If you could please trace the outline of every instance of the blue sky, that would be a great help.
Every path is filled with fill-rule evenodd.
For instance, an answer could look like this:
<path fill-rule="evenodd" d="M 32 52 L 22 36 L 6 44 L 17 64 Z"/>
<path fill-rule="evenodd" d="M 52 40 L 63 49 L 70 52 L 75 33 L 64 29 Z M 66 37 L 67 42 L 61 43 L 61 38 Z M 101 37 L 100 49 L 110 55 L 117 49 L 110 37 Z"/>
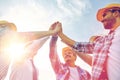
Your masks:
<path fill-rule="evenodd" d="M 77 41 L 88 41 L 91 35 L 99 35 L 104 34 L 105 30 L 103 28 L 101 23 L 96 20 L 96 14 L 98 9 L 103 7 L 110 3 L 120 3 L 120 1 L 118 0 L 76 0 L 0 0 L 0 20 L 6 20 L 15 23 L 18 29 L 18 31 L 36 31 L 40 30 L 40 31 L 49 29 L 49 27 L 53 22 L 58 21 L 62 22 L 63 28 L 64 33 L 71 38 Z M 55 76 L 50 64 L 48 55 L 49 51 L 49 39 L 45 44 L 38 52 L 38 54 L 35 59 L 36 65 L 39 68 L 40 72 L 40 78 L 42 78 L 42 80 L 55 80 Z M 79 65 L 85 69 L 90 71 L 90 67 L 82 62 L 81 60 L 78 60 L 77 63 Z M 60 56 L 61 56 L 61 52 L 62 47 L 65 46 L 62 42 L 62 45 L 60 39 L 58 42 L 58 52 Z M 60 58 L 63 62 L 62 57 L 61 57 Z M 46 77 L 46 74 L 48 74 L 48 77 Z"/>

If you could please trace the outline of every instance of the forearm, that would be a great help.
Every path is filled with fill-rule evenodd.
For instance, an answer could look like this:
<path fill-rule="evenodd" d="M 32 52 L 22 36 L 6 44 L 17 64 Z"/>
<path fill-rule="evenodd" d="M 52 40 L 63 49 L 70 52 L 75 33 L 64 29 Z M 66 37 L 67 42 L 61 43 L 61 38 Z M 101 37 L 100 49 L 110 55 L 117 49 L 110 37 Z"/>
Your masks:
<path fill-rule="evenodd" d="M 43 38 L 31 41 L 30 45 L 28 42 L 28 45 L 27 43 L 25 47 L 27 51 L 26 55 L 27 53 L 28 57 L 34 57 L 38 51 L 44 44 L 48 39 L 50 37 L 45 37 Z"/>
<path fill-rule="evenodd" d="M 60 63 L 61 63 L 58 56 L 56 47 L 58 47 L 56 45 L 57 37 L 52 37 L 50 43 L 50 51 L 49 56 L 53 70 L 56 72 L 54 73 L 58 73 L 58 72 L 60 68 Z"/>
<path fill-rule="evenodd" d="M 19 35 L 24 38 L 26 39 L 24 40 L 33 40 L 41 38 L 52 35 L 55 33 L 52 31 L 34 31 L 32 32 L 19 32 L 18 35 Z"/>
<path fill-rule="evenodd" d="M 47 36 L 53 35 L 54 32 L 52 31 L 40 31 L 36 32 L 30 32 L 33 33 L 34 38 L 37 39 Z"/>
<path fill-rule="evenodd" d="M 56 46 L 56 44 L 58 37 L 53 37 L 52 35 L 50 42 L 50 54 L 49 55 L 50 59 L 57 58 L 55 56 L 57 55 Z"/>
<path fill-rule="evenodd" d="M 69 46 L 73 47 L 75 43 L 75 41 L 71 39 L 64 34 L 62 33 L 60 33 L 58 34 L 62 41 Z"/>

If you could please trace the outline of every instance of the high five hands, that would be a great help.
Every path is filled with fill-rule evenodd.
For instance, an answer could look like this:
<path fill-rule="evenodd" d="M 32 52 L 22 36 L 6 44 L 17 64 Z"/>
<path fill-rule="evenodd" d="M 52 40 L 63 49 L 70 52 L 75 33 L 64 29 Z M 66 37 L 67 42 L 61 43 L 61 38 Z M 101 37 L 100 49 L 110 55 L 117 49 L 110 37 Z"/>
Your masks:
<path fill-rule="evenodd" d="M 53 31 L 53 36 L 57 36 L 58 34 L 62 32 L 62 24 L 61 23 L 57 21 L 58 22 L 53 23 L 50 27 L 50 28 L 48 29 Z"/>

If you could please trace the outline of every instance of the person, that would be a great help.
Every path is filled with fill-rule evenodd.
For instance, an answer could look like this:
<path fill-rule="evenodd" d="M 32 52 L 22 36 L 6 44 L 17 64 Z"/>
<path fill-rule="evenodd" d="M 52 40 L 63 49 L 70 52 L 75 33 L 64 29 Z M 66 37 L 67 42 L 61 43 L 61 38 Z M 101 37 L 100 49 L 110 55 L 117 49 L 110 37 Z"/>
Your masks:
<path fill-rule="evenodd" d="M 0 20 L 0 80 L 4 80 L 7 74 L 8 70 L 11 60 L 11 55 L 8 49 L 10 46 L 10 45 L 14 45 L 12 44 L 22 42 L 28 43 L 26 44 L 27 48 L 26 46 L 25 51 L 29 51 L 28 52 L 24 53 L 28 55 L 22 58 L 26 59 L 24 58 L 27 57 L 28 57 L 29 54 L 33 54 L 33 55 L 36 53 L 30 53 L 29 50 L 31 51 L 33 50 L 30 50 L 30 48 L 33 49 L 33 47 L 30 47 L 34 45 L 36 45 L 36 41 L 33 40 L 39 39 L 44 37 L 49 36 L 53 34 L 58 32 L 59 29 L 57 27 L 53 30 L 43 31 L 39 31 L 23 32 L 17 32 L 17 28 L 15 24 L 4 20 Z M 39 47 L 35 48 L 35 52 L 37 49 Z M 38 40 L 37 43 L 40 43 Z M 32 80 L 34 79 L 30 79 L 28 80 Z M 31 76 L 26 76 L 29 77 Z M 28 45 L 32 45 L 30 46 Z M 24 80 L 26 80 L 25 78 Z"/>
<path fill-rule="evenodd" d="M 109 4 L 105 7 L 101 9 L 98 10 L 97 15 L 97 20 L 104 24 L 103 25 L 105 29 L 111 31 L 107 34 L 109 35 L 101 36 L 93 41 L 94 42 L 78 42 L 74 40 L 71 39 L 65 35 L 62 31 L 62 24 L 60 23 L 58 23 L 61 28 L 60 32 L 58 34 L 62 41 L 71 47 L 79 53 L 76 54 L 81 55 L 81 53 L 88 54 L 86 53 L 90 54 L 89 53 L 93 54 L 93 56 L 91 59 L 90 57 L 88 58 L 84 56 L 84 59 L 86 59 L 86 58 L 92 61 L 91 63 L 92 67 L 92 80 L 119 80 L 120 78 L 119 74 L 120 72 L 120 60 L 119 62 L 120 51 L 119 46 L 120 48 L 120 4 L 118 3 L 113 3 Z"/>
<path fill-rule="evenodd" d="M 53 69 L 56 75 L 56 80 L 90 80 L 90 74 L 85 70 L 76 65 L 75 62 L 77 58 L 76 53 L 75 55 L 74 51 L 72 51 L 70 47 L 64 47 L 62 50 L 62 55 L 64 59 L 65 63 L 62 63 L 59 59 L 58 55 L 57 54 L 56 45 L 57 47 L 56 43 L 58 38 L 57 34 L 56 34 L 52 35 L 52 37 L 50 43 L 50 51 L 49 56 L 51 63 Z M 53 24 L 52 27 L 53 27 L 58 24 Z"/>
<path fill-rule="evenodd" d="M 24 48 L 23 54 L 20 54 L 23 56 L 18 56 L 17 60 L 16 58 L 15 60 L 17 61 L 13 61 L 13 63 L 11 67 L 10 78 L 9 80 L 27 80 L 25 79 L 32 80 L 39 80 L 38 75 L 39 77 L 39 71 L 35 65 L 34 62 L 34 57 L 37 53 L 38 49 L 39 50 L 49 37 L 45 37 L 45 38 L 34 40 L 32 42 L 28 43 L 24 46 L 25 50 Z M 9 79 L 9 76 L 8 77 Z"/>

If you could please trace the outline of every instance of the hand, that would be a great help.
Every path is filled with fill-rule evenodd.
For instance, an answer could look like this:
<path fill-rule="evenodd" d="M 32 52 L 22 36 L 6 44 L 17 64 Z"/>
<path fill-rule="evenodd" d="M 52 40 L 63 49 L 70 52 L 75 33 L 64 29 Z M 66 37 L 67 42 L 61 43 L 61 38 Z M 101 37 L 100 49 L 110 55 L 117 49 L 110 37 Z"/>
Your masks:
<path fill-rule="evenodd" d="M 53 23 L 49 29 L 49 30 L 53 31 L 53 33 L 54 35 L 52 36 L 57 36 L 59 32 L 62 32 L 62 26 L 60 22 L 56 22 L 54 23 Z"/>
<path fill-rule="evenodd" d="M 56 26 L 57 22 L 54 23 L 50 26 L 49 31 L 53 31 L 54 33 L 53 34 L 52 36 L 54 37 L 58 36 L 57 35 L 54 31 L 54 30 Z"/>
<path fill-rule="evenodd" d="M 57 34 L 61 32 L 62 32 L 62 24 L 59 22 L 57 22 L 55 27 L 54 30 L 56 34 L 57 32 Z"/>
<path fill-rule="evenodd" d="M 54 23 L 50 26 L 49 30 L 53 30 L 52 31 L 55 29 L 57 22 Z"/>

